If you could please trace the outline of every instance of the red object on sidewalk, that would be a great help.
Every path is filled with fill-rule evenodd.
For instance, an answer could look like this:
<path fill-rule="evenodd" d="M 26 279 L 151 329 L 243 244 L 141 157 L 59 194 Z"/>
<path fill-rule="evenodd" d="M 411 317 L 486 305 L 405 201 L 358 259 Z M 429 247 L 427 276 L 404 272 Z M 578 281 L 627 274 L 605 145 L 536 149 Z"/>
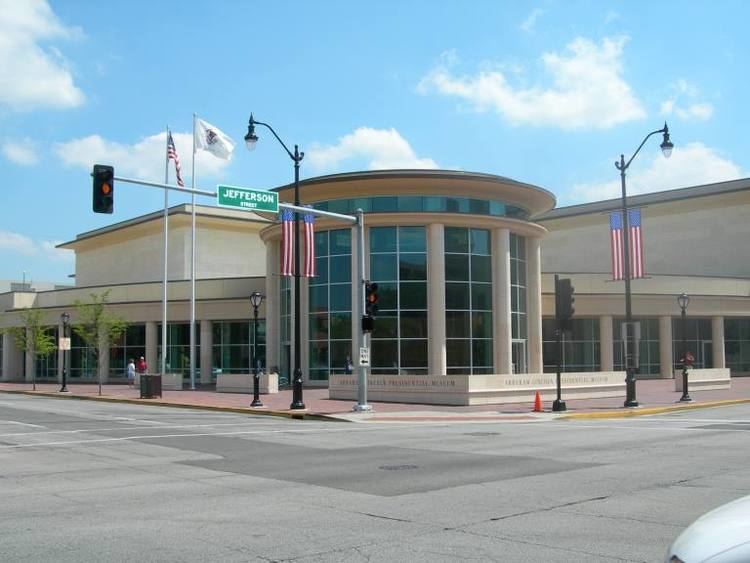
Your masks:
<path fill-rule="evenodd" d="M 533 412 L 543 412 L 542 404 L 541 399 L 540 393 L 537 391 L 535 396 L 534 407 Z"/>

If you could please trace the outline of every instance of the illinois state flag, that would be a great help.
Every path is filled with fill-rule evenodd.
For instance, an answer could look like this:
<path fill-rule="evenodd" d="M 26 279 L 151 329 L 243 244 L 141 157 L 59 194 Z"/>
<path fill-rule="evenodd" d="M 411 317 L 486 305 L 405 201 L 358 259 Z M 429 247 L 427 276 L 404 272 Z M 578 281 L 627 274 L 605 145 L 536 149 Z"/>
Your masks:
<path fill-rule="evenodd" d="M 628 214 L 628 226 L 629 234 L 628 243 L 630 259 L 630 279 L 645 277 L 642 230 L 641 225 L 641 213 L 639 209 L 629 209 Z M 610 237 L 612 256 L 612 274 L 613 280 L 621 280 L 625 278 L 624 267 L 624 228 L 622 212 L 618 210 L 610 214 Z"/>
<path fill-rule="evenodd" d="M 229 160 L 234 149 L 235 143 L 231 138 L 216 127 L 203 120 L 196 118 L 194 130 L 195 145 L 196 149 L 201 149 L 210 152 L 215 156 L 225 160 Z"/>

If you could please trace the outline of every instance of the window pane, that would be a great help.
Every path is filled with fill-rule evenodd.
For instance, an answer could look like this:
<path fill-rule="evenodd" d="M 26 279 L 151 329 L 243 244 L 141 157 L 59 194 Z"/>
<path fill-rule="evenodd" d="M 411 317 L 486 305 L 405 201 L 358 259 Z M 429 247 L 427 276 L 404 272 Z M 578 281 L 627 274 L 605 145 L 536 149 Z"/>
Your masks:
<path fill-rule="evenodd" d="M 451 281 L 468 281 L 469 277 L 469 255 L 453 254 L 447 254 L 445 257 L 445 279 Z"/>
<path fill-rule="evenodd" d="M 400 284 L 400 309 L 427 309 L 427 284 L 424 282 L 405 282 Z"/>
<path fill-rule="evenodd" d="M 317 257 L 315 261 L 316 265 L 316 275 L 312 283 L 320 284 L 324 284 L 328 282 L 328 259 L 326 256 L 316 255 Z"/>
<path fill-rule="evenodd" d="M 396 254 L 387 254 L 383 255 L 371 255 L 370 263 L 371 265 L 370 272 L 371 280 L 383 281 L 397 280 L 396 258 Z"/>
<path fill-rule="evenodd" d="M 399 248 L 400 252 L 426 252 L 426 232 L 424 227 L 420 226 L 415 226 L 413 227 L 400 227 L 399 232 Z"/>
<path fill-rule="evenodd" d="M 446 354 L 447 366 L 452 367 L 470 366 L 471 341 L 467 339 L 463 340 L 446 340 Z"/>
<path fill-rule="evenodd" d="M 427 340 L 405 340 L 401 342 L 401 367 L 423 367 L 427 366 Z"/>
<path fill-rule="evenodd" d="M 312 312 L 318 311 L 320 312 L 327 311 L 328 305 L 328 285 L 322 285 L 320 286 L 312 286 L 309 288 L 310 308 Z"/>
<path fill-rule="evenodd" d="M 492 340 L 489 339 L 485 340 L 476 340 L 472 340 L 473 364 L 475 366 L 488 367 L 493 365 L 492 358 Z"/>
<path fill-rule="evenodd" d="M 333 372 L 338 373 L 346 373 L 347 359 L 351 359 L 351 343 L 347 341 L 345 342 L 331 342 L 331 367 Z"/>
<path fill-rule="evenodd" d="M 328 318 L 327 314 L 309 314 L 309 320 L 310 340 L 324 340 L 328 338 Z"/>
<path fill-rule="evenodd" d="M 492 286 L 489 284 L 472 284 L 471 288 L 472 296 L 472 308 L 475 310 L 492 310 Z"/>
<path fill-rule="evenodd" d="M 398 369 L 398 357 L 397 340 L 372 340 L 372 363 L 373 367 L 390 368 Z M 377 327 L 378 322 L 376 322 Z"/>
<path fill-rule="evenodd" d="M 330 311 L 351 311 L 351 284 L 339 284 L 330 286 Z"/>
<path fill-rule="evenodd" d="M 379 197 L 374 197 L 372 200 L 372 208 L 373 212 L 398 212 L 398 198 L 391 196 L 381 196 Z"/>
<path fill-rule="evenodd" d="M 426 311 L 413 312 L 411 311 L 402 311 L 400 316 L 401 330 L 401 338 L 427 338 L 427 315 Z"/>
<path fill-rule="evenodd" d="M 331 279 L 331 283 L 342 282 L 351 282 L 351 255 L 343 255 L 341 256 L 332 256 L 330 259 L 331 273 L 330 277 Z"/>
<path fill-rule="evenodd" d="M 397 309 L 397 283 L 390 283 L 378 282 L 378 306 L 380 311 L 393 310 Z"/>
<path fill-rule="evenodd" d="M 400 280 L 426 280 L 427 278 L 426 254 L 402 254 L 400 256 Z"/>
<path fill-rule="evenodd" d="M 396 252 L 396 227 L 374 227 L 369 229 L 370 252 Z"/>
<path fill-rule="evenodd" d="M 310 345 L 310 368 L 328 368 L 328 343 L 324 341 L 322 342 L 312 342 Z"/>
<path fill-rule="evenodd" d="M 491 268 L 491 260 L 490 256 L 482 256 L 472 255 L 471 262 L 471 277 L 472 281 L 490 282 L 492 281 Z"/>
<path fill-rule="evenodd" d="M 489 231 L 480 229 L 471 229 L 471 254 L 490 255 L 490 244 Z"/>
<path fill-rule="evenodd" d="M 470 296 L 468 283 L 446 283 L 446 309 L 469 309 L 469 296 Z"/>
<path fill-rule="evenodd" d="M 468 311 L 448 311 L 446 314 L 446 334 L 447 338 L 469 338 L 471 334 L 470 329 L 470 320 L 471 316 Z"/>
<path fill-rule="evenodd" d="M 372 335 L 373 339 L 395 339 L 398 335 L 398 323 L 397 325 L 398 318 L 395 316 L 378 314 L 375 323 Z"/>
<path fill-rule="evenodd" d="M 474 312 L 472 315 L 472 336 L 475 338 L 492 338 L 492 312 Z"/>
<path fill-rule="evenodd" d="M 340 229 L 331 231 L 330 232 L 330 255 L 351 254 L 351 229 Z"/>
<path fill-rule="evenodd" d="M 452 227 L 445 227 L 445 252 L 450 253 L 468 253 L 469 249 L 468 234 L 468 229 Z"/>
<path fill-rule="evenodd" d="M 331 325 L 330 336 L 331 339 L 351 339 L 352 317 L 350 313 L 332 313 L 330 320 L 330 327 Z"/>

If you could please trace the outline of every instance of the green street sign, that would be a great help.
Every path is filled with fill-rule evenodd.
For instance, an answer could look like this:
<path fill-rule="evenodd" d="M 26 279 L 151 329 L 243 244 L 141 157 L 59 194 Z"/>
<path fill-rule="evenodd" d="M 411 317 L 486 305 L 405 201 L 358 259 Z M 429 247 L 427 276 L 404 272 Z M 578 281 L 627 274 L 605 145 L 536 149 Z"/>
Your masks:
<path fill-rule="evenodd" d="M 217 205 L 222 207 L 237 208 L 252 211 L 264 211 L 277 213 L 279 208 L 278 201 L 278 193 L 264 190 L 256 190 L 232 186 L 217 185 Z"/>

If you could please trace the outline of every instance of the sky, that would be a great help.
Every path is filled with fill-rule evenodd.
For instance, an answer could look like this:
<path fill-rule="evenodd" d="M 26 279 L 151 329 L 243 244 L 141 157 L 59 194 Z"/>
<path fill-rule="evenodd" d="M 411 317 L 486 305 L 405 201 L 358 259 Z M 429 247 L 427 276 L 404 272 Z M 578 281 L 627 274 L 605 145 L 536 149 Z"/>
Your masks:
<path fill-rule="evenodd" d="M 293 182 L 293 162 L 266 128 L 258 128 L 257 150 L 248 153 L 243 142 L 249 116 L 270 124 L 291 151 L 296 143 L 305 154 L 300 171 L 302 179 L 333 173 L 394 168 L 435 168 L 494 174 L 545 188 L 556 196 L 558 207 L 619 197 L 620 179 L 614 160 L 631 157 L 645 137 L 667 122 L 675 147 L 670 159 L 661 156 L 659 134 L 645 144 L 627 171 L 628 195 L 750 177 L 750 134 L 747 24 L 750 4 L 743 1 L 549 0 L 530 2 L 505 0 L 261 1 L 83 0 L 0 0 L 0 279 L 73 283 L 74 253 L 54 248 L 82 233 L 164 208 L 163 190 L 118 182 L 113 215 L 92 213 L 90 171 L 94 163 L 114 165 L 116 176 L 165 181 L 165 129 L 172 129 L 186 185 L 191 185 L 193 113 L 236 141 L 229 161 L 200 150 L 195 155 L 195 187 L 213 191 L 218 183 L 266 190 Z M 170 193 L 170 206 L 189 201 L 190 195 Z M 209 197 L 197 197 L 198 204 L 216 205 Z"/>

